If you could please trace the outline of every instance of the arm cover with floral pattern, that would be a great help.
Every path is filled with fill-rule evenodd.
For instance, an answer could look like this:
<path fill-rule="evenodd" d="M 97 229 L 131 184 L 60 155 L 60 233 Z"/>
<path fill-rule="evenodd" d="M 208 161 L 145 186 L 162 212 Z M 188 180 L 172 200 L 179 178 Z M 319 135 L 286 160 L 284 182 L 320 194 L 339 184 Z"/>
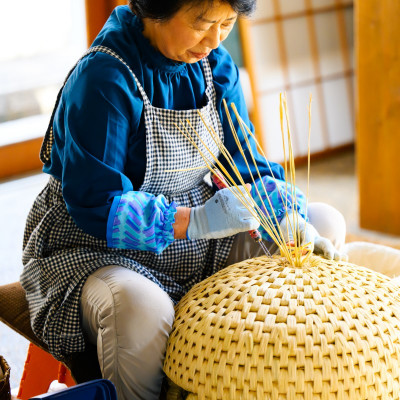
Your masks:
<path fill-rule="evenodd" d="M 173 225 L 175 221 L 176 207 L 175 201 L 169 205 L 163 195 L 155 196 L 149 193 L 137 191 L 131 191 L 114 198 L 108 219 L 107 228 L 107 246 L 115 248 L 137 250 L 150 251 L 159 254 L 169 245 L 174 241 L 174 234 Z"/>
<path fill-rule="evenodd" d="M 296 198 L 295 202 L 292 195 L 292 185 L 284 181 L 272 178 L 271 176 L 265 176 L 261 179 L 257 179 L 253 185 L 252 184 L 251 194 L 257 205 L 264 213 L 266 215 L 270 217 L 276 229 L 277 225 L 271 209 L 270 202 L 279 224 L 285 215 L 286 210 L 288 211 L 292 210 L 296 211 L 306 220 L 306 197 L 297 187 L 295 191 Z M 261 225 L 260 225 L 259 230 L 264 240 L 271 241 L 273 240 Z M 261 197 L 257 194 L 256 186 Z M 268 195 L 270 201 L 266 200 Z M 263 184 L 265 188 L 264 191 Z"/>

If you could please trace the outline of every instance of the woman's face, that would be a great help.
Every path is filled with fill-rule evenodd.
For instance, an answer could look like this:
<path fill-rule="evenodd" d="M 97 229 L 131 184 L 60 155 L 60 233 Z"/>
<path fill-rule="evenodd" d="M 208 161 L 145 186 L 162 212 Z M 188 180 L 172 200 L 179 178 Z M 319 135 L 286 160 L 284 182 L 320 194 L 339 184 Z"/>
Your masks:
<path fill-rule="evenodd" d="M 143 20 L 144 28 L 143 35 L 149 39 L 151 44 L 166 57 L 173 60 L 189 63 L 194 63 L 205 57 L 223 41 L 228 35 L 232 29 L 237 18 L 237 14 L 228 3 L 221 1 L 213 1 L 211 8 L 206 0 L 200 5 L 183 7 L 170 19 L 163 22 L 147 19 Z"/>

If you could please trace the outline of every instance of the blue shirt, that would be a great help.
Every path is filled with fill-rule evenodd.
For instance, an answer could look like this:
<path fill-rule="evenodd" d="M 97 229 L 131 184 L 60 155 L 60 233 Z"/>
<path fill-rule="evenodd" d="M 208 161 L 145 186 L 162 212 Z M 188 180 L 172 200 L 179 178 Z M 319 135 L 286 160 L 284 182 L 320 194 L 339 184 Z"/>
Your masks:
<path fill-rule="evenodd" d="M 69 212 L 76 223 L 82 230 L 98 238 L 106 239 L 107 223 L 113 199 L 133 190 L 138 190 L 143 181 L 146 163 L 146 149 L 143 101 L 134 79 L 125 66 L 114 58 L 103 53 L 94 53 L 85 57 L 75 68 L 65 86 L 54 119 L 53 129 L 55 142 L 52 149 L 50 161 L 42 169 L 62 181 L 63 195 Z M 115 9 L 92 45 L 102 45 L 110 48 L 120 55 L 131 68 L 142 85 L 153 106 L 168 109 L 194 109 L 202 107 L 206 101 L 205 92 L 206 87 L 201 62 L 190 64 L 169 60 L 151 46 L 149 40 L 142 35 L 143 26 L 140 20 L 132 14 L 128 6 L 120 6 Z M 250 181 L 248 169 L 237 149 L 222 103 L 223 98 L 229 103 L 234 102 L 246 124 L 251 127 L 239 80 L 238 69 L 224 47 L 220 45 L 208 57 L 212 70 L 217 99 L 216 103 L 224 132 L 225 144 L 245 180 Z M 261 174 L 270 175 L 270 170 L 265 160 L 258 154 L 254 141 L 252 145 Z M 276 179 L 284 179 L 283 168 L 278 164 L 270 163 Z"/>

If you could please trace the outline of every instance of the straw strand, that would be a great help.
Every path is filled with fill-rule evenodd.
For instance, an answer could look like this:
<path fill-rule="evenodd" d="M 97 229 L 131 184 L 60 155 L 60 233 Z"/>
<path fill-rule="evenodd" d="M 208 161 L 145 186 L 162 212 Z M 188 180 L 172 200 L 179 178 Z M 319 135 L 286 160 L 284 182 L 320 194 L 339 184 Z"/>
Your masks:
<path fill-rule="evenodd" d="M 254 134 L 248 127 L 240 116 L 234 103 L 231 106 L 244 139 L 242 144 L 225 100 L 223 102 L 231 132 L 239 153 L 243 159 L 248 171 L 257 196 L 262 204 L 264 203 L 261 191 L 265 194 L 265 197 L 271 211 L 271 215 L 266 206 L 260 208 L 251 194 L 234 160 L 217 133 L 206 121 L 199 110 L 198 113 L 210 136 L 219 149 L 221 155 L 226 161 L 233 174 L 232 176 L 219 159 L 209 148 L 203 139 L 189 121 L 181 122 L 181 126 L 176 125 L 179 131 L 193 144 L 206 164 L 197 168 L 208 168 L 211 173 L 221 174 L 227 182 L 227 187 L 239 200 L 254 217 L 258 219 L 261 225 L 278 247 L 282 255 L 294 266 L 301 266 L 308 258 L 311 253 L 309 249 L 309 244 L 301 245 L 302 239 L 300 235 L 298 213 L 291 213 L 292 218 L 286 218 L 287 224 L 286 231 L 290 231 L 294 241 L 287 243 L 276 215 L 256 161 L 249 138 L 255 140 L 256 146 L 260 153 L 264 157 L 276 186 L 287 216 L 289 204 L 288 196 L 290 191 L 292 208 L 297 211 L 298 203 L 296 187 L 294 154 L 292 144 L 292 137 L 289 119 L 289 114 L 286 95 L 280 94 L 280 118 L 284 155 L 285 184 L 286 188 L 283 199 L 280 188 L 274 175 L 271 166 Z M 204 150 L 197 145 L 193 135 L 197 136 Z M 311 121 L 311 98 L 310 96 L 309 117 Z M 309 122 L 309 130 L 308 149 L 310 149 L 310 126 Z M 255 177 L 253 175 L 250 161 L 255 169 Z M 260 191 L 256 182 L 256 178 L 260 183 Z M 238 182 L 242 188 L 238 189 Z M 246 155 L 246 151 L 249 155 L 249 160 Z M 307 186 L 307 199 L 309 190 Z M 287 139 L 287 150 L 285 145 Z M 303 255 L 306 249 L 306 256 Z"/>

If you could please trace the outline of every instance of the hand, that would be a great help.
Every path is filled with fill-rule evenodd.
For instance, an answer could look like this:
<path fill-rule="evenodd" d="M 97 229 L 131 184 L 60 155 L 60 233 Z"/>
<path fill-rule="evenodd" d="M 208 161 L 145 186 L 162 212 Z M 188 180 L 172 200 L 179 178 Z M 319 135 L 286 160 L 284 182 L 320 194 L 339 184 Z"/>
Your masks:
<path fill-rule="evenodd" d="M 251 194 L 256 204 L 265 215 L 272 222 L 273 226 L 277 228 L 276 224 L 275 215 L 280 217 L 285 211 L 285 209 L 296 210 L 305 210 L 307 206 L 307 200 L 305 195 L 297 187 L 293 187 L 290 183 L 283 180 L 279 180 L 267 175 L 266 175 L 261 178 L 256 180 L 254 185 L 252 187 Z M 273 237 L 269 234 L 265 228 L 261 226 L 259 230 L 262 236 L 265 241 L 273 241 Z"/>
<path fill-rule="evenodd" d="M 312 243 L 314 249 L 314 253 L 321 255 L 327 259 L 338 261 L 342 260 L 345 261 L 348 259 L 346 255 L 337 251 L 330 240 L 324 237 L 321 237 L 313 226 L 305 221 L 300 215 L 300 214 L 289 211 L 280 223 L 280 228 L 284 237 L 287 242 L 292 241 L 294 237 L 294 230 L 297 226 L 297 234 L 300 238 L 300 244 Z"/>
<path fill-rule="evenodd" d="M 221 238 L 233 235 L 240 232 L 257 229 L 260 223 L 231 191 L 230 189 L 226 188 L 219 191 L 202 206 L 192 208 L 190 214 L 190 219 L 187 231 L 187 237 L 190 239 L 212 239 Z M 238 189 L 234 188 L 235 191 L 240 190 L 245 199 L 244 204 L 250 203 L 250 197 L 245 190 L 243 186 L 238 186 Z"/>

